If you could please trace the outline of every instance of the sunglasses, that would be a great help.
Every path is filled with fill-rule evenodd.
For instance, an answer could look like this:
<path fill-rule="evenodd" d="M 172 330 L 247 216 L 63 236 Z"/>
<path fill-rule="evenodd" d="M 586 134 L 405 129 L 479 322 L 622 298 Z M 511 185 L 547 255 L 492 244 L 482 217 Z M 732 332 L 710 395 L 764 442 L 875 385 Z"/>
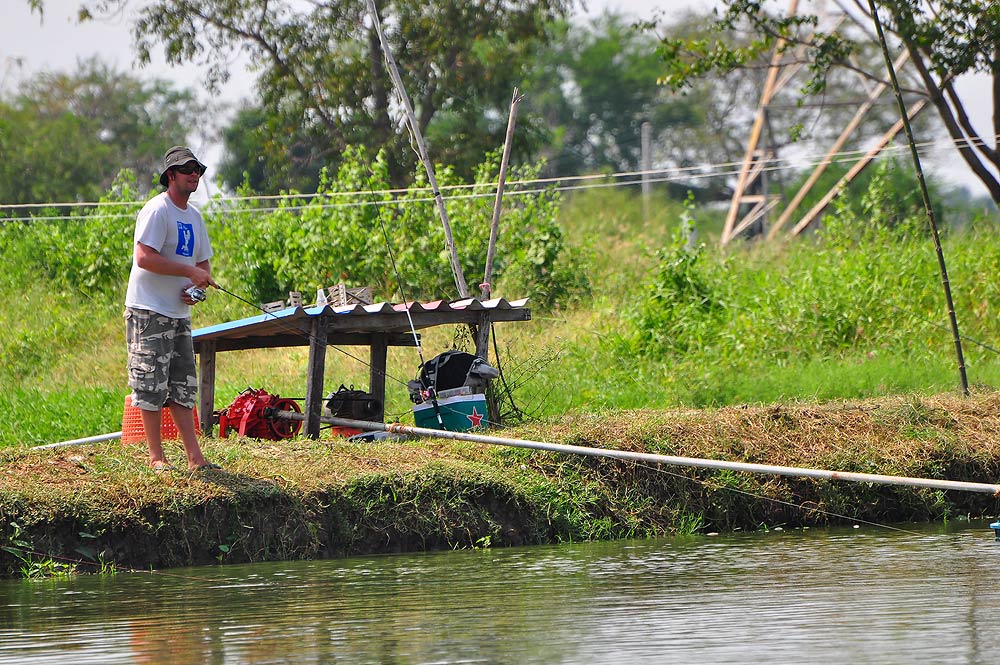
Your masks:
<path fill-rule="evenodd" d="M 201 176 L 205 171 L 199 166 L 197 162 L 191 162 L 179 167 L 175 167 L 176 172 L 186 175 L 197 173 Z"/>

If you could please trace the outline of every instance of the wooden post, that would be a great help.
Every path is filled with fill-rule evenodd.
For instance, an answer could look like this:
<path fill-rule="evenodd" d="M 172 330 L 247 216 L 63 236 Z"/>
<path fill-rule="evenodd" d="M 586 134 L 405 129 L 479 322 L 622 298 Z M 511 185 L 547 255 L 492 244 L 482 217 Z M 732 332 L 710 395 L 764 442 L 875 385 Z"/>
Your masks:
<path fill-rule="evenodd" d="M 650 172 L 652 168 L 651 145 L 652 126 L 650 122 L 643 122 L 641 126 L 641 183 L 643 214 L 644 221 L 649 222 L 651 211 L 651 205 L 650 201 L 651 191 Z"/>
<path fill-rule="evenodd" d="M 326 315 L 313 317 L 311 325 L 305 407 L 306 419 L 306 435 L 311 438 L 319 438 L 323 401 L 323 387 L 325 368 L 325 359 L 327 347 L 327 330 L 328 324 Z"/>
<path fill-rule="evenodd" d="M 213 421 L 216 366 L 216 343 L 212 341 L 201 342 L 199 358 L 199 380 L 200 384 L 199 393 L 199 411 L 202 434 L 210 437 L 213 433 Z"/>
<path fill-rule="evenodd" d="M 370 372 L 369 392 L 379 402 L 379 409 L 372 419 L 380 422 L 384 422 L 386 390 L 387 340 L 387 335 L 383 333 L 372 333 L 369 362 Z"/>

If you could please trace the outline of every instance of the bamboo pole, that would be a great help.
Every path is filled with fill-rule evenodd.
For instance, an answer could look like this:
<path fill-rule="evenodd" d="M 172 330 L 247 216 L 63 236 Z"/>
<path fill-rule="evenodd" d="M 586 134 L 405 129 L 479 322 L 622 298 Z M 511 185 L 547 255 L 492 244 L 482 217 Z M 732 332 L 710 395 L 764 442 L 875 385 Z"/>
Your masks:
<path fill-rule="evenodd" d="M 721 235 L 720 244 L 724 246 L 730 242 L 734 236 L 733 230 L 744 192 L 752 181 L 751 170 L 754 164 L 754 154 L 765 123 L 766 109 L 777 88 L 776 83 L 781 68 L 780 63 L 785 42 L 785 38 L 779 38 L 776 42 L 760 102 L 755 117 L 743 162 Z M 791 0 L 787 14 L 791 16 L 796 15 L 798 0 Z"/>
<path fill-rule="evenodd" d="M 837 471 L 799 467 L 792 467 L 675 456 L 579 446 L 499 437 L 463 432 L 447 431 L 402 425 L 395 423 L 388 424 L 323 416 L 323 422 L 337 426 L 358 429 L 490 444 L 568 454 L 610 458 L 638 462 L 696 468 L 714 469 L 795 477 L 806 477 L 819 479 L 984 493 L 1000 496 L 1000 485 L 994 484 Z M 276 411 L 274 417 L 296 420 L 302 420 L 306 417 L 298 412 Z"/>
<path fill-rule="evenodd" d="M 962 391 L 964 396 L 968 397 L 970 393 L 960 335 L 944 256 L 937 227 L 936 220 L 923 172 L 912 129 L 890 54 L 883 29 L 874 0 L 869 1 L 872 18 L 880 43 L 889 76 L 896 98 L 899 111 L 909 146 L 924 206 L 931 232 L 939 266 L 948 315 L 952 330 Z"/>
<path fill-rule="evenodd" d="M 367 4 L 378 36 L 390 76 L 400 98 L 417 148 L 418 156 L 428 175 L 428 179 L 444 230 L 447 249 L 449 253 L 452 270 L 460 297 L 469 298 L 469 292 L 457 253 L 445 205 L 435 177 L 433 165 L 428 156 L 425 143 L 414 112 L 383 31 L 374 0 L 368 0 Z"/>
<path fill-rule="evenodd" d="M 492 292 L 492 287 L 491 283 L 501 207 L 513 137 L 517 114 L 518 106 L 523 97 L 515 86 L 513 92 L 499 174 L 498 183 L 493 212 L 484 275 L 484 281 L 481 286 L 483 300 L 489 299 Z"/>
<path fill-rule="evenodd" d="M 504 192 L 518 106 L 523 97 L 516 86 L 513 92 L 500 168 L 490 231 L 483 282 L 480 286 L 483 300 L 488 300 L 492 294 L 492 281 L 493 266 Z M 483 311 L 478 324 L 471 326 L 476 348 L 476 356 L 488 361 L 488 349 L 491 324 L 489 314 Z M 491 401 L 491 419 L 497 415 L 495 406 Z"/>
<path fill-rule="evenodd" d="M 869 94 L 867 100 L 861 105 L 852 119 L 836 140 L 823 159 L 816 167 L 807 180 L 799 189 L 795 196 L 766 235 L 769 240 L 774 238 L 782 227 L 786 224 L 810 191 L 839 153 L 841 149 L 888 86 L 885 82 L 879 84 Z M 897 59 L 896 66 L 901 67 L 908 57 L 908 52 L 904 51 Z"/>
<path fill-rule="evenodd" d="M 790 232 L 793 237 L 800 234 L 817 219 L 819 215 L 841 192 L 859 174 L 875 159 L 904 126 L 900 119 L 881 137 L 878 143 L 874 146 L 859 160 L 851 168 L 799 221 Z M 927 106 L 927 99 L 921 99 L 911 106 L 908 113 L 910 118 L 914 117 Z"/>

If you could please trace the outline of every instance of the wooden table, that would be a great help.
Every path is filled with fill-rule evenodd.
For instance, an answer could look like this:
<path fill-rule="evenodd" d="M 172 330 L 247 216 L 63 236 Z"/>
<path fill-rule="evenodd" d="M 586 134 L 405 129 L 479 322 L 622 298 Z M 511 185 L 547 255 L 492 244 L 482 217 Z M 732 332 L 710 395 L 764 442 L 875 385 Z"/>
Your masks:
<path fill-rule="evenodd" d="M 196 352 L 199 356 L 200 386 L 199 408 L 202 432 L 212 434 L 215 397 L 216 356 L 219 352 L 236 350 L 309 346 L 305 412 L 305 432 L 309 437 L 318 438 L 324 398 L 323 387 L 327 346 L 369 346 L 370 391 L 380 405 L 379 421 L 384 420 L 386 362 L 388 346 L 415 346 L 413 331 L 442 325 L 473 324 L 486 331 L 492 322 L 531 320 L 530 310 L 526 308 L 527 299 L 508 301 L 502 298 L 484 301 L 472 298 L 450 302 L 443 301 L 403 304 L 378 303 L 370 305 L 296 307 L 198 329 L 192 332 Z"/>

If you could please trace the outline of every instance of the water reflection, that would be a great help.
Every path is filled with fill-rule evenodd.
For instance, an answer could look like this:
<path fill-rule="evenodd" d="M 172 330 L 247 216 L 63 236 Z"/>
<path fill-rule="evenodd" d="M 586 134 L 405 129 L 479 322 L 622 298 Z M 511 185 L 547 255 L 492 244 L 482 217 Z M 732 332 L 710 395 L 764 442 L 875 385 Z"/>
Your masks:
<path fill-rule="evenodd" d="M 631 662 L 799 663 L 814 659 L 832 663 L 992 663 L 991 634 L 1000 617 L 1000 596 L 992 577 L 1000 550 L 983 523 L 961 527 L 922 529 L 918 535 L 880 530 L 817 531 L 442 553 L 177 570 L 164 574 L 132 574 L 44 582 L 0 581 L 0 663 L 319 663 L 342 662 L 401 663 L 532 663 Z"/>

